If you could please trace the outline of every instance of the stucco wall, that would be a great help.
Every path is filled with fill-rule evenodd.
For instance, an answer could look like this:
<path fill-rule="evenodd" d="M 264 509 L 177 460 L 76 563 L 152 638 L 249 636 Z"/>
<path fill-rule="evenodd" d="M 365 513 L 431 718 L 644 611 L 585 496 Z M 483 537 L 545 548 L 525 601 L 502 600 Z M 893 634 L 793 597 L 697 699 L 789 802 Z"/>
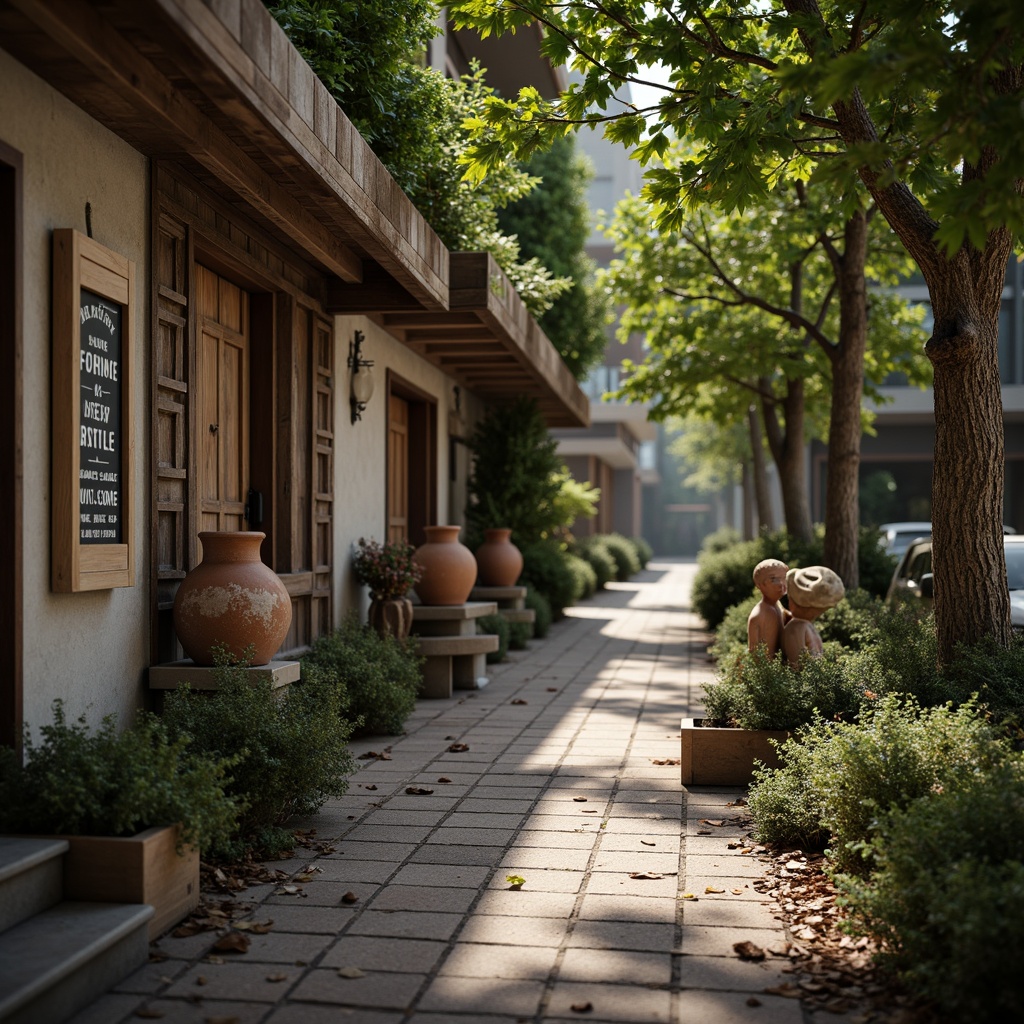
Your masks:
<path fill-rule="evenodd" d="M 366 596 L 351 575 L 352 549 L 360 537 L 386 539 L 387 374 L 389 370 L 437 400 L 437 490 L 438 522 L 464 523 L 466 453 L 457 451 L 457 480 L 450 481 L 449 413 L 454 410 L 453 380 L 404 346 L 380 326 L 364 317 L 340 316 L 335 318 L 336 363 L 338 376 L 335 440 L 335 595 L 335 617 L 337 621 L 351 608 L 365 612 Z M 351 424 L 348 403 L 350 372 L 347 367 L 349 344 L 356 329 L 364 333 L 362 356 L 373 361 L 375 392 L 360 420 Z M 467 436 L 483 410 L 480 401 L 463 390 L 460 398 Z"/>
<path fill-rule="evenodd" d="M 0 139 L 24 155 L 23 229 L 24 477 L 24 715 L 33 728 L 49 720 L 52 700 L 62 697 L 71 718 L 83 713 L 93 722 L 109 712 L 128 716 L 143 699 L 144 669 L 148 662 L 148 524 L 146 452 L 149 446 L 148 393 L 148 268 L 147 257 L 148 161 L 0 50 Z M 53 594 L 50 589 L 50 377 L 51 231 L 64 226 L 86 232 L 85 203 L 91 203 L 93 238 L 136 262 L 137 292 L 132 414 L 135 430 L 135 588 L 80 594 Z"/>

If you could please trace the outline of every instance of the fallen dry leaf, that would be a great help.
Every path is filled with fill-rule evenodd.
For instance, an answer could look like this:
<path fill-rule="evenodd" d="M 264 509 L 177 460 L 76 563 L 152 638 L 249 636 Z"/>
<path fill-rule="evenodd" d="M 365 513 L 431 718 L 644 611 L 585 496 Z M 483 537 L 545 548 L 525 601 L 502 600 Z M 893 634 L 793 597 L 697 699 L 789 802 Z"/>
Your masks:
<path fill-rule="evenodd" d="M 284 973 L 276 973 L 266 976 L 266 981 L 273 983 L 279 983 L 288 980 L 289 975 Z"/>
<path fill-rule="evenodd" d="M 369 791 L 376 791 L 378 787 L 376 784 L 367 784 L 363 787 Z"/>
<path fill-rule="evenodd" d="M 298 885 L 281 885 L 274 893 L 274 895 L 296 895 L 301 893 L 302 891 Z"/>
<path fill-rule="evenodd" d="M 699 899 L 694 893 L 687 892 L 680 895 L 679 897 L 680 899 L 696 901 Z"/>
<path fill-rule="evenodd" d="M 593 1011 L 593 1005 L 590 1001 L 583 1003 L 577 1003 L 571 1004 L 571 1011 L 578 1013 L 587 1013 Z"/>
<path fill-rule="evenodd" d="M 593 814 L 597 814 L 600 812 L 596 809 L 582 809 L 580 813 Z"/>
<path fill-rule="evenodd" d="M 705 894 L 724 894 L 726 889 L 720 888 L 708 885 L 705 889 Z"/>
<path fill-rule="evenodd" d="M 470 749 L 468 744 L 462 743 L 453 743 L 447 748 L 448 752 L 464 752 Z"/>
<path fill-rule="evenodd" d="M 668 765 L 680 765 L 680 759 L 676 758 L 665 758 L 661 759 L 651 759 L 653 764 L 661 766 Z"/>
<path fill-rule="evenodd" d="M 216 965 L 223 965 L 226 961 L 221 957 L 213 955 L 208 955 L 203 962 Z"/>
<path fill-rule="evenodd" d="M 765 993 L 782 996 L 789 998 L 800 998 L 801 993 L 799 987 L 789 982 L 786 982 L 780 985 L 768 987 L 764 988 Z"/>
<path fill-rule="evenodd" d="M 699 836 L 705 836 L 713 834 L 711 829 L 698 829 L 696 833 Z"/>
<path fill-rule="evenodd" d="M 405 793 L 408 795 L 429 795 L 433 794 L 434 790 L 430 788 L 417 786 L 410 786 L 405 789 Z"/>
<path fill-rule="evenodd" d="M 528 701 L 524 699 L 517 698 L 510 701 L 510 704 L 515 705 L 527 705 Z"/>
<path fill-rule="evenodd" d="M 208 979 L 204 976 L 198 976 L 195 980 L 195 984 L 200 986 L 204 986 L 208 983 Z"/>
<path fill-rule="evenodd" d="M 664 877 L 662 874 L 651 872 L 629 872 L 629 878 L 639 880 L 658 880 Z"/>
<path fill-rule="evenodd" d="M 749 940 L 733 943 L 733 949 L 742 960 L 753 961 L 760 961 L 765 959 L 766 955 L 765 950 Z"/>
<path fill-rule="evenodd" d="M 359 898 L 353 891 L 347 891 L 341 898 L 341 902 L 345 904 L 353 904 L 357 902 Z"/>
<path fill-rule="evenodd" d="M 358 979 L 366 976 L 365 972 L 354 966 L 341 967 L 337 972 L 338 976 L 349 979 Z"/>
<path fill-rule="evenodd" d="M 639 841 L 644 845 L 654 847 L 652 846 L 656 846 L 656 842 L 642 839 Z"/>
<path fill-rule="evenodd" d="M 585 796 L 578 796 L 580 795 L 572 797 L 574 802 L 588 802 L 588 798 Z"/>
<path fill-rule="evenodd" d="M 250 944 L 250 939 L 245 935 L 236 931 L 230 931 L 215 943 L 212 948 L 222 952 L 233 952 L 244 953 L 248 951 Z"/>
<path fill-rule="evenodd" d="M 731 888 L 731 893 L 735 895 L 739 895 L 743 894 L 744 889 L 740 888 Z"/>
<path fill-rule="evenodd" d="M 251 921 L 242 921 L 234 923 L 233 927 L 237 930 L 242 931 L 248 931 L 257 934 L 265 934 L 269 933 L 273 925 L 273 920 L 268 920 L 262 923 Z"/>
<path fill-rule="evenodd" d="M 390 760 L 392 759 L 390 753 L 386 750 L 379 752 L 371 750 L 359 755 L 358 754 L 358 759 L 368 759 Z"/>
<path fill-rule="evenodd" d="M 446 784 L 451 783 L 451 779 L 447 777 L 438 777 L 437 782 L 441 784 Z"/>
<path fill-rule="evenodd" d="M 558 692 L 558 688 L 554 687 L 547 687 L 547 692 Z"/>
<path fill-rule="evenodd" d="M 699 823 L 719 827 L 724 826 L 724 820 L 720 819 L 699 819 Z"/>
<path fill-rule="evenodd" d="M 761 1001 L 755 997 L 751 995 L 746 1001 L 746 1005 L 752 1007 L 758 1007 L 762 1005 Z"/>

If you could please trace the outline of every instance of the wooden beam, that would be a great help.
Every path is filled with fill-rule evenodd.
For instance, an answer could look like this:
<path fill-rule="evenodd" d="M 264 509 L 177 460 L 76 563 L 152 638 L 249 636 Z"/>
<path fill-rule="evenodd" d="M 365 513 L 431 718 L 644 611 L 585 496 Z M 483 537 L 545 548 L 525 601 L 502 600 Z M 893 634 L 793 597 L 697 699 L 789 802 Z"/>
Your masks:
<path fill-rule="evenodd" d="M 362 281 L 362 261 L 338 239 L 335 233 L 261 168 L 112 27 L 98 19 L 95 11 L 71 0 L 10 0 L 12 5 L 100 81 L 126 99 L 143 116 L 152 132 L 163 137 L 162 153 L 167 153 L 169 143 L 201 164 L 329 270 L 350 283 Z M 152 145 L 146 145 L 148 155 L 158 155 Z"/>

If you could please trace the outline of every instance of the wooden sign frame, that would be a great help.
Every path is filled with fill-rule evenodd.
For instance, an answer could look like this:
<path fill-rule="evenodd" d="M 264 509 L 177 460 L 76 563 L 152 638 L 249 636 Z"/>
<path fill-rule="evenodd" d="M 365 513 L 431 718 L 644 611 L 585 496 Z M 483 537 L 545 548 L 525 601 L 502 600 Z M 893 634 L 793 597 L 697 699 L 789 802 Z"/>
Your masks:
<path fill-rule="evenodd" d="M 134 586 L 134 447 L 132 375 L 135 346 L 135 263 L 72 229 L 56 229 L 53 234 L 52 389 L 51 587 L 55 592 L 77 592 Z"/>

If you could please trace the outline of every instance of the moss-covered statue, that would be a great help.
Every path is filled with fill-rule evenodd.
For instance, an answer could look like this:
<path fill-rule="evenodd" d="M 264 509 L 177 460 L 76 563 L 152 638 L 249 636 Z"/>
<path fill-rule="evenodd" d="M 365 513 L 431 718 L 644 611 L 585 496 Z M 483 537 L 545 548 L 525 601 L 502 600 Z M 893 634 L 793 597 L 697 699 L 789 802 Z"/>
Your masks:
<path fill-rule="evenodd" d="M 823 646 L 820 636 L 812 623 L 825 610 L 833 607 L 843 598 L 845 591 L 842 581 L 835 572 L 823 565 L 788 570 L 786 578 L 789 609 L 792 616 L 783 628 L 781 644 L 784 656 L 791 667 L 798 668 L 803 651 L 808 651 L 811 657 L 822 657 Z"/>

